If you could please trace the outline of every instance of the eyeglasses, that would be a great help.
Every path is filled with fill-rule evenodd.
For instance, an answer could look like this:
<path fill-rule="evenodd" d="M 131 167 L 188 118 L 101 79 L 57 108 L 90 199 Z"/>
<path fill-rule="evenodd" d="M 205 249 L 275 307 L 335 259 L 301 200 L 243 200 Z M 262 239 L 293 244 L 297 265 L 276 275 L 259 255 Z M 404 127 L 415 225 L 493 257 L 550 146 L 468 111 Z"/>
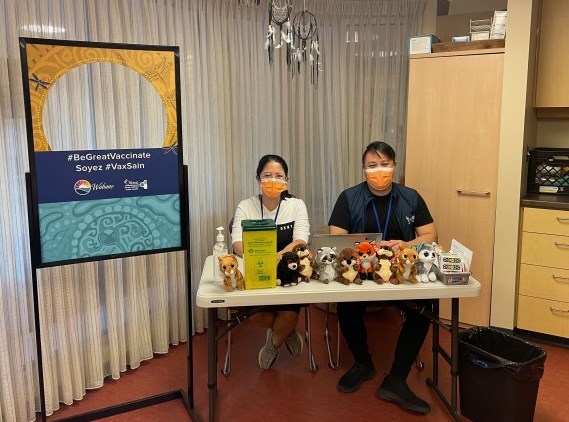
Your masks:
<path fill-rule="evenodd" d="M 260 178 L 262 180 L 269 179 L 273 179 L 273 178 L 277 180 L 286 181 L 287 179 L 286 175 L 282 173 L 275 173 L 275 174 L 268 172 L 264 172 L 266 173 L 261 173 Z"/>
<path fill-rule="evenodd" d="M 364 165 L 364 170 L 376 168 L 379 167 L 392 168 L 396 167 L 394 161 L 384 161 L 382 162 L 371 162 Z"/>

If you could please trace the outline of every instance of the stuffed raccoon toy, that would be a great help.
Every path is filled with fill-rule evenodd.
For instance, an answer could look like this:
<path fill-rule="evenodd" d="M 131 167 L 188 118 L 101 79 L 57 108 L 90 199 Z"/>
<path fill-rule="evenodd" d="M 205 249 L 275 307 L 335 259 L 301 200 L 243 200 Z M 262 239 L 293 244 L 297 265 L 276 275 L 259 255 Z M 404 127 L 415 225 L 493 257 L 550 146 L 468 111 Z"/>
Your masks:
<path fill-rule="evenodd" d="M 338 271 L 336 267 L 336 248 L 324 247 L 318 249 L 315 260 L 316 265 L 315 268 L 319 280 L 326 284 L 327 284 L 331 281 L 336 280 L 338 275 Z"/>

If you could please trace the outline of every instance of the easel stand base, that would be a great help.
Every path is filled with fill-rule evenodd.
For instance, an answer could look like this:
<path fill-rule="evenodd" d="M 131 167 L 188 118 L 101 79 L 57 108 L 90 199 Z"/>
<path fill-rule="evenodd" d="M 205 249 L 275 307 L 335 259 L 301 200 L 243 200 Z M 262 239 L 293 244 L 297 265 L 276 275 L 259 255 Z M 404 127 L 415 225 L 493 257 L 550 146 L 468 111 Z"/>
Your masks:
<path fill-rule="evenodd" d="M 194 414 L 194 410 L 190 406 L 187 395 L 184 390 L 180 389 L 181 390 L 174 390 L 153 396 L 120 404 L 118 405 L 96 410 L 78 415 L 68 417 L 54 420 L 54 422 L 83 422 L 92 421 L 120 414 L 170 401 L 181 399 L 192 421 L 199 422 L 199 418 Z"/>

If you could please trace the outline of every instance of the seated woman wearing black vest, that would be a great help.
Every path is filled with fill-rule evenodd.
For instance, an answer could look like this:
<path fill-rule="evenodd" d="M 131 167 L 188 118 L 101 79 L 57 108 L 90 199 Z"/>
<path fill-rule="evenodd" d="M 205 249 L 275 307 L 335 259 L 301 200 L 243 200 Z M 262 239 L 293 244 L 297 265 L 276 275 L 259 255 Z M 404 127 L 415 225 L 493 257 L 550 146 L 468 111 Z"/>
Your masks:
<path fill-rule="evenodd" d="M 423 241 L 429 243 L 438 241 L 436 227 L 424 200 L 415 190 L 393 182 L 394 169 L 396 164 L 394 149 L 384 142 L 371 142 L 362 155 L 362 163 L 366 181 L 343 191 L 338 198 L 329 221 L 329 233 L 336 234 L 375 232 L 383 232 L 383 245 L 390 246 L 396 253 L 401 245 L 409 246 Z M 430 411 L 430 405 L 418 397 L 410 390 L 406 382 L 411 367 L 427 335 L 430 324 L 430 320 L 411 309 L 399 304 L 406 316 L 399 336 L 390 373 L 384 378 L 376 393 L 378 398 L 394 402 L 407 410 L 424 414 Z M 341 330 L 354 357 L 355 362 L 351 369 L 341 377 L 338 383 L 338 390 L 347 393 L 355 392 L 365 380 L 369 380 L 375 377 L 376 372 L 368 349 L 366 327 L 363 321 L 367 302 L 338 302 L 337 311 Z"/>

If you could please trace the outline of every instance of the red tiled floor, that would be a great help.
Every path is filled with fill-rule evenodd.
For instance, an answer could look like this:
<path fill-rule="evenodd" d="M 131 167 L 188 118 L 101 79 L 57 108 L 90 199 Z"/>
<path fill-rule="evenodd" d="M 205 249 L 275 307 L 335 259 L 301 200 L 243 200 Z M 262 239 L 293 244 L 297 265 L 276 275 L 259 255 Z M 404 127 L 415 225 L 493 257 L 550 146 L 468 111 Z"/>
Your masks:
<path fill-rule="evenodd" d="M 227 378 L 219 373 L 225 350 L 225 342 L 220 342 L 218 373 L 218 393 L 217 420 L 234 422 L 277 421 L 346 421 L 353 422 L 373 420 L 390 421 L 445 421 L 451 419 L 441 403 L 425 381 L 430 374 L 432 365 L 429 337 L 420 354 L 426 366 L 423 370 L 413 369 L 407 381 L 417 394 L 431 403 L 432 409 L 430 414 L 423 416 L 407 413 L 392 404 L 375 399 L 374 394 L 384 372 L 389 369 L 401 320 L 396 308 L 389 308 L 367 316 L 370 345 L 378 375 L 371 381 L 364 383 L 358 392 L 351 394 L 340 393 L 336 389 L 337 380 L 352 365 L 351 357 L 342 341 L 340 369 L 334 371 L 327 366 L 327 355 L 323 340 L 324 312 L 313 306 L 311 314 L 312 318 L 314 351 L 320 368 L 316 374 L 309 373 L 305 351 L 299 359 L 291 357 L 284 347 L 275 366 L 270 371 L 262 371 L 257 364 L 257 353 L 264 340 L 264 331 L 247 322 L 234 330 L 232 374 Z M 63 406 L 49 421 L 167 391 L 183 388 L 186 384 L 186 346 L 173 347 L 169 353 L 143 363 L 140 368 L 127 372 L 117 381 L 108 380 L 103 388 L 88 392 L 84 399 L 70 406 Z M 540 422 L 552 422 L 568 420 L 569 404 L 565 394 L 569 389 L 569 349 L 543 345 L 548 353 L 544 375 L 541 381 L 534 420 Z M 194 392 L 196 413 L 202 421 L 208 421 L 206 334 L 194 336 L 195 372 Z M 177 400 L 104 419 L 112 422 L 133 421 L 190 421 L 181 401 Z M 441 362 L 441 389 L 448 392 L 450 381 L 447 363 Z M 442 342 L 448 346 L 449 335 L 441 330 Z M 299 325 L 304 324 L 302 316 Z"/>

